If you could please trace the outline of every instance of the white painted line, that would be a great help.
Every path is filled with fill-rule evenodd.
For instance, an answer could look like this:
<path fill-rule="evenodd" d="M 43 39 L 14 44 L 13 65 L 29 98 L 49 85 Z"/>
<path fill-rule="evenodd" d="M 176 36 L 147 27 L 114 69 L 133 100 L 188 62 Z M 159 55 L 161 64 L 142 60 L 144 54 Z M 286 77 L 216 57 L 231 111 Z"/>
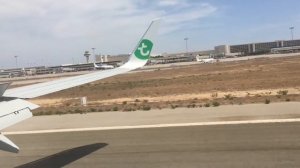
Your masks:
<path fill-rule="evenodd" d="M 123 126 L 119 126 L 103 127 L 82 128 L 62 129 L 43 130 L 27 131 L 7 132 L 3 132 L 4 135 L 13 135 L 32 134 L 55 133 L 72 132 L 90 131 L 111 130 L 118 130 L 131 129 L 152 128 L 158 128 L 173 127 L 177 127 L 198 126 L 204 126 L 225 125 L 231 125 L 246 124 L 250 124 L 271 123 L 285 123 L 300 122 L 300 118 L 296 118 L 298 119 L 277 119 L 257 120 L 236 121 L 228 121 L 208 122 L 187 123 L 162 124 L 148 125 Z"/>

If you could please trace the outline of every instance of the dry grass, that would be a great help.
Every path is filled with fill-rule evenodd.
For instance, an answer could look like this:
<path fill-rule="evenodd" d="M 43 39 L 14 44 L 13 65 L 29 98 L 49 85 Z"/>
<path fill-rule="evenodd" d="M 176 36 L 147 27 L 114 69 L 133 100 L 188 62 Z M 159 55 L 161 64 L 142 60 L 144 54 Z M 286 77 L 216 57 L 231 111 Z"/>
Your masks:
<path fill-rule="evenodd" d="M 132 111 L 142 109 L 149 106 L 155 108 L 199 107 L 214 101 L 221 104 L 240 104 L 260 102 L 264 103 L 267 98 L 272 102 L 281 101 L 299 101 L 300 85 L 300 56 L 298 57 L 291 57 L 267 59 L 268 58 L 243 61 L 212 64 L 203 64 L 187 66 L 177 68 L 144 72 L 126 74 L 106 79 L 42 97 L 34 101 L 48 108 L 55 106 L 72 108 L 78 106 L 79 101 L 72 98 L 78 97 L 87 96 L 91 107 L 100 106 L 106 107 L 114 111 L 112 107 L 117 106 L 117 110 Z M 103 111 L 108 110 L 100 108 Z"/>

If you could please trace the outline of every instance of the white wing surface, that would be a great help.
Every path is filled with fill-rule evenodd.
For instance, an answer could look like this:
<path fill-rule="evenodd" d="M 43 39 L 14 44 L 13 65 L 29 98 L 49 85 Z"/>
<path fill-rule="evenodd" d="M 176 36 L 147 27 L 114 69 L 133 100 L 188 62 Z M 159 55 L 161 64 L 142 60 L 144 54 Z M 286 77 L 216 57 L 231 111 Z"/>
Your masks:
<path fill-rule="evenodd" d="M 32 117 L 31 109 L 32 110 L 38 108 L 39 106 L 24 100 L 18 99 L 13 100 L 0 102 L 0 130 L 1 130 L 8 127 L 27 119 L 31 117 Z M 0 150 L 2 150 L 15 153 L 19 151 L 19 147 L 17 146 L 11 141 L 3 135 L 0 132 Z"/>

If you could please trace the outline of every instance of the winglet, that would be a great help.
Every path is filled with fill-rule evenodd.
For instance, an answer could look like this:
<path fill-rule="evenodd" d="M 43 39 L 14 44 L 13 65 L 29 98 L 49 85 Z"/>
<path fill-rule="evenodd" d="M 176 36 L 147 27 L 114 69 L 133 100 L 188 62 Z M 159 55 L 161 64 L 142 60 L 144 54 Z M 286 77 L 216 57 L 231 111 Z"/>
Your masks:
<path fill-rule="evenodd" d="M 126 68 L 126 64 L 127 64 L 131 66 L 141 67 L 145 65 L 149 59 L 152 50 L 155 45 L 154 42 L 155 38 L 157 35 L 160 24 L 160 20 L 162 19 L 154 19 L 146 31 L 143 35 L 139 42 L 132 53 L 127 63 L 122 66 L 125 66 Z"/>

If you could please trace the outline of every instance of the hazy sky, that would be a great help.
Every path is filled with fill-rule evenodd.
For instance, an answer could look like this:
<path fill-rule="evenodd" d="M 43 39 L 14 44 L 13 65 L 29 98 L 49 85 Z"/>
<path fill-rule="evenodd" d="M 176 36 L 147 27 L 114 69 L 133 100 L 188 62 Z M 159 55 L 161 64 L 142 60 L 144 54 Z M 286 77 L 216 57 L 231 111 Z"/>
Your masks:
<path fill-rule="evenodd" d="M 300 26 L 300 1 L 296 0 L 62 0 L 0 0 L 0 55 L 1 59 L 0 68 L 15 67 L 14 55 L 19 55 L 18 61 L 20 66 L 54 65 L 84 62 L 83 52 L 95 47 L 96 53 L 107 54 L 113 54 L 128 53 L 132 50 L 152 19 L 159 17 L 163 18 L 162 28 L 158 43 L 155 47 L 155 53 L 169 52 L 168 53 L 185 51 L 184 37 L 189 37 L 189 50 L 201 50 L 212 49 L 215 45 L 228 44 L 235 44 L 247 42 L 266 41 L 271 41 L 290 38 L 289 26 L 295 26 L 295 38 L 299 38 Z"/>

